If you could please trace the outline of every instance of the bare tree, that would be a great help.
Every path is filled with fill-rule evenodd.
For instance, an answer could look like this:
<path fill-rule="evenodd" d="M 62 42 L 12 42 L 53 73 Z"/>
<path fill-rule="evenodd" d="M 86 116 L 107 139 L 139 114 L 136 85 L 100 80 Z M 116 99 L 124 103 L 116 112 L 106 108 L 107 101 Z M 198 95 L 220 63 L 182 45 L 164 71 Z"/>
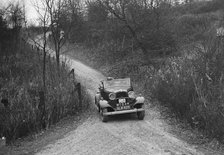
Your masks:
<path fill-rule="evenodd" d="M 66 7 L 67 1 L 59 0 L 45 0 L 46 6 L 47 6 L 47 10 L 50 16 L 50 27 L 51 33 L 53 40 L 56 56 L 57 68 L 59 73 L 60 67 L 60 55 L 61 49 L 65 43 L 66 42 L 65 37 L 69 32 L 70 31 L 70 27 L 68 27 L 65 31 L 62 27 L 63 17 L 66 17 L 64 16 L 63 15 L 64 11 Z M 72 2 L 71 0 L 70 2 Z"/>
<path fill-rule="evenodd" d="M 25 14 L 25 9 L 24 11 L 23 7 L 19 1 L 15 3 L 13 3 L 11 2 L 5 9 L 5 13 L 7 20 L 6 18 L 9 27 L 11 27 L 14 32 L 15 45 L 14 50 L 16 50 L 18 48 L 19 44 L 19 38 L 21 30 L 21 29 L 24 25 L 26 23 Z"/>
<path fill-rule="evenodd" d="M 109 12 L 117 18 L 124 23 L 124 25 L 130 32 L 133 38 L 139 47 L 142 51 L 145 56 L 147 62 L 148 60 L 149 53 L 148 51 L 143 44 L 140 39 L 136 31 L 135 32 L 135 27 L 129 22 L 128 17 L 127 8 L 131 1 L 127 0 L 115 0 L 117 1 L 111 0 L 98 0 L 98 2 L 102 4 Z M 145 0 L 145 4 L 147 3 Z"/>
<path fill-rule="evenodd" d="M 44 90 L 46 90 L 46 62 L 47 48 L 47 44 L 48 36 L 47 36 L 50 29 L 49 28 L 50 14 L 49 16 L 48 10 L 46 5 L 45 0 L 41 0 L 39 5 L 38 1 L 35 2 L 34 5 L 37 12 L 39 16 L 39 21 L 42 32 L 40 40 L 35 40 L 37 39 L 33 38 L 33 40 L 37 45 L 38 49 L 41 48 L 43 52 L 43 72 L 42 76 L 43 86 Z M 35 37 L 37 36 L 33 36 Z"/>
<path fill-rule="evenodd" d="M 82 17 L 83 7 L 84 7 L 82 2 L 80 1 L 82 0 L 65 0 L 64 3 L 64 5 L 62 11 L 60 22 L 60 27 L 63 29 L 64 33 L 64 42 L 68 40 L 69 39 L 71 39 L 73 34 L 75 34 L 76 39 L 83 37 L 81 36 L 80 35 L 80 27 L 82 26 L 83 16 Z M 79 31 L 79 33 L 76 32 Z"/>
<path fill-rule="evenodd" d="M 11 28 L 12 27 L 14 29 L 18 28 L 16 29 L 18 29 L 22 27 L 25 20 L 24 11 L 22 6 L 18 1 L 17 3 L 13 4 L 15 3 L 10 3 L 6 9 L 6 13 L 8 17 L 8 22 Z"/>

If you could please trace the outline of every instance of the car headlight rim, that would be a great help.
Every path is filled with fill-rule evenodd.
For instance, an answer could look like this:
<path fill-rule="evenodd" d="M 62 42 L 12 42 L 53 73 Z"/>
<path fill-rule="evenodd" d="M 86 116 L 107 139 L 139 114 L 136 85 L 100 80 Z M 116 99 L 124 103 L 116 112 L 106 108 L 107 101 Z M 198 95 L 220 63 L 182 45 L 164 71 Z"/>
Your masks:
<path fill-rule="evenodd" d="M 114 93 L 110 93 L 109 96 L 110 101 L 111 100 L 115 100 L 116 98 L 116 94 Z"/>
<path fill-rule="evenodd" d="M 134 91 L 129 91 L 128 94 L 129 98 L 135 98 L 135 94 Z"/>

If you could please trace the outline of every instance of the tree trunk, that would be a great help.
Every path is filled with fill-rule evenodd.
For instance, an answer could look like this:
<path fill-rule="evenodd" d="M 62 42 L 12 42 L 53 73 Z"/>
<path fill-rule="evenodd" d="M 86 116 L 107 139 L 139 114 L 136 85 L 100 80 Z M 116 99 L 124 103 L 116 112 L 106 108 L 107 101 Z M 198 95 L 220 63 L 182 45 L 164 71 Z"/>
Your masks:
<path fill-rule="evenodd" d="M 43 78 L 42 76 L 43 80 L 42 78 L 43 82 L 43 88 L 45 93 L 46 89 L 46 47 L 47 41 L 46 34 L 46 30 L 44 30 L 44 34 L 43 47 Z"/>
<path fill-rule="evenodd" d="M 43 53 L 44 51 L 43 55 L 44 53 L 43 58 L 43 87 L 45 91 L 46 87 L 46 52 L 44 47 Z"/>
<path fill-rule="evenodd" d="M 58 52 L 60 52 L 58 48 L 56 50 L 56 59 L 57 71 L 60 76 L 60 53 Z"/>

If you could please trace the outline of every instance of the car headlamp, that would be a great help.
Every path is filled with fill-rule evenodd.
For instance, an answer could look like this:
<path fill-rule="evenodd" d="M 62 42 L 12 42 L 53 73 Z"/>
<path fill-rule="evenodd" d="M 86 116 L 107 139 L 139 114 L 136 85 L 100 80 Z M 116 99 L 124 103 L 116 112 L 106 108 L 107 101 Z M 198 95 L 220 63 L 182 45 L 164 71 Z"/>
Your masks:
<path fill-rule="evenodd" d="M 134 91 L 129 91 L 128 94 L 129 98 L 135 98 L 135 94 Z"/>
<path fill-rule="evenodd" d="M 115 100 L 116 98 L 116 94 L 114 93 L 110 93 L 109 96 L 110 101 L 111 100 Z"/>

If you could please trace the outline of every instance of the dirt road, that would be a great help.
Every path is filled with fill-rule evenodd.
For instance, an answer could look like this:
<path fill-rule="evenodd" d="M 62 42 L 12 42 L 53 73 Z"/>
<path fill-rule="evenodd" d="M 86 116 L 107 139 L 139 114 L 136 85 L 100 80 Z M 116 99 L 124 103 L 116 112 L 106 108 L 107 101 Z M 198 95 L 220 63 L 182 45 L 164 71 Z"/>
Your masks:
<path fill-rule="evenodd" d="M 148 108 L 146 115 L 145 120 L 141 121 L 138 120 L 135 115 L 129 115 L 115 116 L 110 118 L 109 122 L 103 124 L 99 119 L 96 111 L 93 107 L 93 114 L 82 124 L 79 127 L 68 133 L 61 139 L 57 140 L 54 144 L 49 144 L 35 155 L 99 155 L 146 155 L 152 154 L 153 155 L 189 155 L 187 154 L 197 155 L 204 154 L 196 149 L 192 146 L 174 137 L 173 135 L 166 132 L 166 128 L 167 124 L 162 120 L 157 118 L 156 113 Z M 102 74 L 95 70 L 85 65 L 78 61 L 76 61 L 67 56 L 62 56 L 62 59 L 67 59 L 72 69 L 73 67 L 78 78 L 87 88 L 89 93 L 93 98 L 97 88 L 100 80 L 105 78 Z"/>

